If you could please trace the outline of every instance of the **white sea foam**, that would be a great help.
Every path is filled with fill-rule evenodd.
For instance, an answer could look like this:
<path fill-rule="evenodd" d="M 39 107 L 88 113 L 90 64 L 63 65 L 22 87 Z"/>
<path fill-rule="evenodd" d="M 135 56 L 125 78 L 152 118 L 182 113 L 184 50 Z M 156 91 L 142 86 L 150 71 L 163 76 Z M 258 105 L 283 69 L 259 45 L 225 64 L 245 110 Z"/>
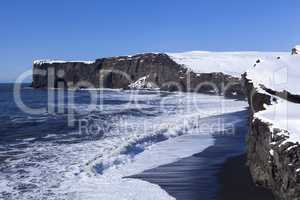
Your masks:
<path fill-rule="evenodd" d="M 103 176 L 97 176 L 87 177 L 89 176 L 80 177 L 76 185 L 72 182 L 65 184 L 67 190 L 70 191 L 73 196 L 79 199 L 174 199 L 158 186 L 139 180 L 127 178 L 122 178 L 125 176 L 133 175 L 141 172 L 164 164 L 171 163 L 178 160 L 192 155 L 195 153 L 202 151 L 213 143 L 213 139 L 209 136 L 180 136 L 180 137 L 168 140 L 148 147 L 144 152 L 136 156 L 132 162 L 128 162 L 121 167 L 111 167 Z"/>

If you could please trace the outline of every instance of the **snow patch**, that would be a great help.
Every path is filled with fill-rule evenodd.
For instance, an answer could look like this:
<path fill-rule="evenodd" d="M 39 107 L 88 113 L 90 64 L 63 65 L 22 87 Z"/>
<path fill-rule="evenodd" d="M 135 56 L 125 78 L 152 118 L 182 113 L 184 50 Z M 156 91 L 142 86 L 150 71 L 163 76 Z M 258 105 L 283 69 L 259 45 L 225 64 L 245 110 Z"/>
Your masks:
<path fill-rule="evenodd" d="M 254 114 L 254 117 L 259 119 L 265 122 L 272 124 L 272 129 L 276 128 L 284 131 L 281 132 L 276 135 L 281 135 L 287 137 L 285 143 L 290 142 L 294 143 L 298 143 L 300 140 L 300 126 L 299 128 L 300 120 L 300 104 L 293 103 L 282 99 L 278 99 L 276 103 L 271 104 L 273 105 L 266 106 L 266 110 L 261 111 Z"/>
<path fill-rule="evenodd" d="M 136 90 L 143 89 L 160 89 L 156 86 L 157 85 L 153 83 L 146 80 L 150 77 L 149 76 L 145 76 L 140 78 L 136 81 L 137 82 L 131 83 L 128 87 L 131 89 L 138 89 Z"/>
<path fill-rule="evenodd" d="M 297 148 L 298 146 L 299 145 L 294 145 L 290 147 L 285 151 L 291 151 L 293 149 Z"/>
<path fill-rule="evenodd" d="M 272 148 L 269 152 L 271 156 L 274 156 L 274 150 Z"/>

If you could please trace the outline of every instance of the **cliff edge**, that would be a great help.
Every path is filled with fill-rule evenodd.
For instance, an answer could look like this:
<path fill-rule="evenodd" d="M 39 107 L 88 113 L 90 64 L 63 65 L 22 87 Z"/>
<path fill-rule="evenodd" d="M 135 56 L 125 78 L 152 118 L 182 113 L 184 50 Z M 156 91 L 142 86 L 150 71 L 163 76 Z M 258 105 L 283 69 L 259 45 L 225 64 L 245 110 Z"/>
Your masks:
<path fill-rule="evenodd" d="M 251 110 L 250 127 L 250 132 L 248 138 L 248 164 L 254 180 L 258 185 L 271 189 L 278 200 L 300 200 L 300 129 L 298 129 L 300 116 L 300 90 L 297 84 L 300 73 L 298 67 L 300 63 L 300 58 L 298 55 L 290 56 L 278 57 L 272 60 L 262 60 L 250 69 L 243 76 L 243 86 L 248 99 Z"/>

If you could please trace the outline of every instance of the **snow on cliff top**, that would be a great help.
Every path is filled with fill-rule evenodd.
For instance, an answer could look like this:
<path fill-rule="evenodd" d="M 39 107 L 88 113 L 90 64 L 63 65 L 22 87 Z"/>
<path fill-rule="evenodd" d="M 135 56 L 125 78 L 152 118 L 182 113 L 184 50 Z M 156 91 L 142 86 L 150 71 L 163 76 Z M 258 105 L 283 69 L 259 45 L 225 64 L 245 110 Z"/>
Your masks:
<path fill-rule="evenodd" d="M 300 52 L 300 45 L 297 45 L 293 48 L 299 50 Z"/>
<path fill-rule="evenodd" d="M 280 59 L 261 59 L 259 64 L 258 62 L 255 67 L 250 68 L 247 72 L 247 78 L 251 80 L 256 88 L 259 88 L 260 85 L 263 85 L 268 88 L 279 92 L 283 91 L 287 91 L 293 94 L 300 94 L 300 88 L 299 84 L 300 76 L 300 55 L 288 55 L 286 56 L 281 56 Z"/>
<path fill-rule="evenodd" d="M 263 59 L 253 67 L 247 71 L 247 77 L 259 91 L 264 92 L 261 88 L 263 86 L 267 88 L 278 92 L 287 91 L 293 94 L 298 95 L 300 94 L 300 88 L 299 84 L 300 74 L 300 55 L 289 55 L 270 60 Z M 283 143 L 289 142 L 296 143 L 300 143 L 300 104 L 293 103 L 283 99 L 276 97 L 278 99 L 269 106 L 265 106 L 266 110 L 255 113 L 255 117 L 265 122 L 269 122 L 273 125 L 270 127 L 278 128 L 282 130 L 281 134 L 287 137 L 286 141 Z"/>
<path fill-rule="evenodd" d="M 51 64 L 64 63 L 81 63 L 88 64 L 92 64 L 96 61 L 71 61 L 55 60 L 46 59 L 44 60 L 36 60 L 32 63 L 34 63 L 34 65 Z"/>
<path fill-rule="evenodd" d="M 281 52 L 218 52 L 196 51 L 191 52 L 177 53 L 167 53 L 173 60 L 179 64 L 184 65 L 191 70 L 196 73 L 203 73 L 220 72 L 237 77 L 239 77 L 245 72 L 252 66 L 253 66 L 258 59 L 267 60 L 274 60 L 275 57 L 282 56 L 290 54 L 286 52 L 285 53 Z"/>
<path fill-rule="evenodd" d="M 239 77 L 245 72 L 252 66 L 253 66 L 258 59 L 267 60 L 272 60 L 279 56 L 289 55 L 288 52 L 230 52 L 219 52 L 197 51 L 190 51 L 192 52 L 172 53 L 165 53 L 168 55 L 177 63 L 185 66 L 191 70 L 196 73 L 205 73 L 220 72 L 237 77 Z M 52 60 L 37 60 L 33 62 L 36 65 L 49 64 L 62 63 L 66 63 L 70 62 L 75 63 L 80 63 L 91 64 L 96 61 L 74 61 Z"/>
<path fill-rule="evenodd" d="M 287 138 L 284 142 L 284 143 L 289 142 L 295 143 L 300 142 L 300 126 L 299 128 L 300 120 L 300 104 L 289 102 L 283 99 L 277 98 L 277 102 L 273 102 L 271 106 L 265 106 L 266 110 L 265 110 L 255 113 L 254 117 L 259 119 L 263 121 L 263 122 L 272 123 L 271 127 L 273 128 L 277 128 L 283 130 L 280 134 L 287 137 Z"/>

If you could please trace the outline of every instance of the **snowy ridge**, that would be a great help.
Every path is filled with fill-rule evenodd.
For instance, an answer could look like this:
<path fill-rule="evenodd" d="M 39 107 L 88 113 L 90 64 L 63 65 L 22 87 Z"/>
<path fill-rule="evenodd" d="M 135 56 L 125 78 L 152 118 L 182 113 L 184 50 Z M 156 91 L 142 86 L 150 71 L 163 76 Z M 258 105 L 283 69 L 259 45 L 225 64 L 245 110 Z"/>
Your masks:
<path fill-rule="evenodd" d="M 173 60 L 179 64 L 183 65 L 190 69 L 196 73 L 203 73 L 222 72 L 232 76 L 239 77 L 245 72 L 252 66 L 254 65 L 256 61 L 260 59 L 263 60 L 272 60 L 279 56 L 289 55 L 289 52 L 218 52 L 196 51 L 190 51 L 192 52 L 174 53 L 167 53 Z"/>

